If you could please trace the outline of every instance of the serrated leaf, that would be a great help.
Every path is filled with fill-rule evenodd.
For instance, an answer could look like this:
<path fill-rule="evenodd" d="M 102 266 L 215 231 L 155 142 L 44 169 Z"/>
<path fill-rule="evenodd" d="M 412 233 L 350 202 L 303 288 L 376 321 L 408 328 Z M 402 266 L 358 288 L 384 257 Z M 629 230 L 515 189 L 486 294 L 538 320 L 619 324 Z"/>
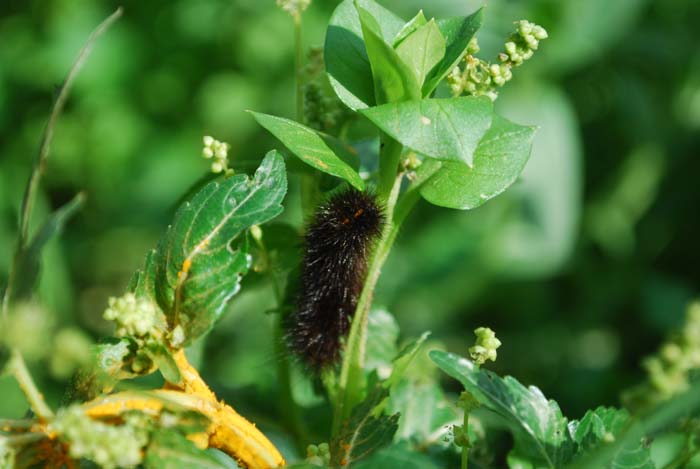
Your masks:
<path fill-rule="evenodd" d="M 422 85 L 430 71 L 443 59 L 446 49 L 445 39 L 442 35 L 434 19 L 431 20 L 417 29 L 409 35 L 396 47 L 396 51 L 399 56 L 409 67 L 413 72 L 419 84 Z"/>
<path fill-rule="evenodd" d="M 85 194 L 79 193 L 69 202 L 51 214 L 41 228 L 32 239 L 28 246 L 23 249 L 20 255 L 15 276 L 15 281 L 12 293 L 11 298 L 16 300 L 26 298 L 31 295 L 32 290 L 36 282 L 40 269 L 41 255 L 44 247 L 52 238 L 60 233 L 66 223 L 83 205 L 85 201 Z"/>
<path fill-rule="evenodd" d="M 250 262 L 244 230 L 255 224 L 261 224 L 277 216 L 283 209 L 281 203 L 286 193 L 287 185 L 284 161 L 279 152 L 271 151 L 266 155 L 252 180 L 247 176 L 242 174 L 207 184 L 190 201 L 183 204 L 176 213 L 173 223 L 159 244 L 156 262 L 156 293 L 161 307 L 165 312 L 171 327 L 181 326 L 185 336 L 183 346 L 209 330 L 223 312 L 228 300 L 237 293 L 242 276 L 247 273 Z"/>
<path fill-rule="evenodd" d="M 413 102 L 392 103 L 359 111 L 383 131 L 406 147 L 431 158 L 460 162 L 473 167 L 477 147 L 491 125 L 493 117 L 493 104 L 487 97 L 459 97 L 446 99 L 428 99 Z"/>
<path fill-rule="evenodd" d="M 424 97 L 428 97 L 435 89 L 438 85 L 464 57 L 468 45 L 470 41 L 481 26 L 483 18 L 483 7 L 471 15 L 464 17 L 449 18 L 438 20 L 437 24 L 442 34 L 446 41 L 446 51 L 442 59 L 437 66 L 435 66 L 423 84 L 422 93 Z"/>
<path fill-rule="evenodd" d="M 429 354 L 434 363 L 447 374 L 460 381 L 465 388 L 479 401 L 481 405 L 502 417 L 512 431 L 515 442 L 514 452 L 519 456 L 532 462 L 535 467 L 558 468 L 568 461 L 573 453 L 574 442 L 568 430 L 567 421 L 556 402 L 546 399 L 540 390 L 533 386 L 526 388 L 513 377 L 502 378 L 492 372 L 478 368 L 471 361 L 450 353 L 434 350 Z"/>
<path fill-rule="evenodd" d="M 144 465 L 146 468 L 161 469 L 179 469 L 185 467 L 207 469 L 225 469 L 228 467 L 219 461 L 205 450 L 197 448 L 195 444 L 176 431 L 160 429 L 154 433 L 147 448 L 145 456 Z"/>
<path fill-rule="evenodd" d="M 423 10 L 420 10 L 410 21 L 403 26 L 394 39 L 392 46 L 395 48 L 397 48 L 401 42 L 418 29 L 426 24 L 427 20 L 424 15 Z"/>
<path fill-rule="evenodd" d="M 394 414 L 390 416 L 385 415 L 383 411 L 389 392 L 388 388 L 378 384 L 370 391 L 364 401 L 354 407 L 349 418 L 343 422 L 339 434 L 330 442 L 331 456 L 331 463 L 332 467 L 349 465 L 367 456 L 373 452 L 391 443 L 398 426 L 399 414 Z"/>
<path fill-rule="evenodd" d="M 421 195 L 432 204 L 444 207 L 466 210 L 476 208 L 492 198 L 500 194 L 513 184 L 524 168 L 530 154 L 535 128 L 517 125 L 499 116 L 494 116 L 492 125 L 478 144 L 474 153 L 474 164 L 471 168 L 461 162 L 425 160 L 423 165 L 418 169 L 418 179 L 425 174 L 431 175 L 420 189 Z"/>
<path fill-rule="evenodd" d="M 324 60 L 330 83 L 339 98 L 345 105 L 354 110 L 368 107 L 375 104 L 375 95 L 371 69 L 369 60 L 363 39 L 362 29 L 354 0 L 345 0 L 340 3 L 331 16 L 326 34 L 324 50 Z M 401 19 L 388 10 L 371 0 L 362 0 L 357 2 L 372 14 L 379 24 L 383 37 L 392 38 L 400 31 L 404 24 Z"/>
<path fill-rule="evenodd" d="M 420 85 L 415 74 L 382 35 L 380 24 L 369 11 L 356 4 L 362 30 L 362 34 L 368 56 L 373 79 L 375 100 L 377 104 L 391 103 L 420 100 L 421 96 Z"/>
<path fill-rule="evenodd" d="M 613 443 L 628 427 L 631 419 L 629 413 L 624 409 L 600 407 L 594 410 L 589 410 L 580 421 L 573 421 L 568 425 L 574 440 L 578 445 L 576 458 L 586 455 L 600 447 Z M 650 448 L 644 445 L 641 438 L 636 441 L 632 441 L 630 445 L 625 445 L 613 454 L 611 459 L 605 468 L 616 469 L 631 468 L 648 469 L 654 469 L 654 464 L 651 458 Z"/>
<path fill-rule="evenodd" d="M 364 182 L 356 171 L 333 151 L 319 134 L 312 129 L 289 119 L 253 112 L 254 116 L 258 123 L 280 140 L 292 153 L 305 163 L 322 172 L 344 179 L 359 190 L 364 190 Z"/>

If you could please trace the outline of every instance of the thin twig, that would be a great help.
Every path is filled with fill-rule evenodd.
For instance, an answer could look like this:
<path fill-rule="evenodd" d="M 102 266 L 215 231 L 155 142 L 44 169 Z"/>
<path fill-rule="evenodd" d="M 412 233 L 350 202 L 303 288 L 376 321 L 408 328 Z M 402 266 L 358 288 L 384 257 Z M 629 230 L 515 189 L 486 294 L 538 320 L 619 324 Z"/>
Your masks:
<path fill-rule="evenodd" d="M 59 90 L 41 140 L 39 150 L 34 159 L 31 173 L 24 194 L 21 207 L 19 221 L 19 233 L 13 260 L 2 302 L 2 317 L 6 318 L 8 313 L 10 299 L 14 285 L 17 268 L 24 250 L 28 243 L 29 224 L 36 196 L 37 189 L 46 165 L 53 135 L 54 128 L 67 100 L 71 87 L 81 68 L 90 53 L 97 38 L 103 34 L 122 14 L 122 8 L 120 7 L 99 25 L 92 33 L 79 53 L 66 78 Z"/>

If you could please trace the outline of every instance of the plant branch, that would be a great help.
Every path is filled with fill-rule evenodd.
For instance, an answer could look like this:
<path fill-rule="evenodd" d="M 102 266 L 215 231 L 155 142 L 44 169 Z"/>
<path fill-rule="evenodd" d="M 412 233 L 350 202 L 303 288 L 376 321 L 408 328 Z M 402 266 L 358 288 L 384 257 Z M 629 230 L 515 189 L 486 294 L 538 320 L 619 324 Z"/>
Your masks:
<path fill-rule="evenodd" d="M 303 59 L 302 36 L 302 14 L 298 12 L 293 15 L 294 27 L 295 55 L 295 84 L 296 106 L 296 119 L 299 123 L 304 124 L 304 103 L 303 80 Z"/>
<path fill-rule="evenodd" d="M 46 403 L 41 393 L 34 382 L 19 351 L 14 348 L 8 367 L 11 372 L 14 376 L 28 400 L 31 408 L 40 420 L 48 420 L 54 417 L 53 412 Z"/>
<path fill-rule="evenodd" d="M 364 367 L 368 317 L 374 290 L 383 265 L 387 258 L 399 228 L 394 219 L 394 213 L 404 174 L 400 174 L 394 178 L 394 183 L 387 200 L 386 207 L 386 221 L 382 234 L 369 263 L 368 272 L 354 315 L 344 354 L 338 385 L 334 413 L 332 432 L 332 438 L 337 435 L 342 423 L 349 415 L 353 407 L 359 402 L 364 384 Z"/>
<path fill-rule="evenodd" d="M 38 186 L 46 166 L 55 125 L 65 105 L 71 88 L 82 66 L 89 55 L 97 38 L 101 36 L 122 14 L 121 6 L 99 25 L 91 34 L 68 73 L 66 78 L 59 90 L 41 140 L 39 149 L 34 159 L 32 169 L 23 197 L 19 219 L 19 232 L 12 265 L 3 297 L 2 308 L 2 317 L 6 319 L 19 263 L 24 250 L 28 243 L 29 225 Z"/>

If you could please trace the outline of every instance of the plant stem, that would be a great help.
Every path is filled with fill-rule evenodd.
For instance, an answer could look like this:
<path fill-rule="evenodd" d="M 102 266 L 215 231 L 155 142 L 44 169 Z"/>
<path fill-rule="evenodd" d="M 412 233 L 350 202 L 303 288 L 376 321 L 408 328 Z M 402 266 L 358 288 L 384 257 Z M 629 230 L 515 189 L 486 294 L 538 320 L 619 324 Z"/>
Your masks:
<path fill-rule="evenodd" d="M 96 39 L 106 31 L 122 14 L 122 9 L 118 8 L 93 31 L 79 53 L 58 93 L 42 137 L 39 149 L 34 159 L 32 169 L 23 197 L 19 220 L 19 233 L 6 288 L 3 296 L 2 307 L 2 318 L 6 318 L 9 310 L 9 305 L 15 282 L 18 268 L 24 249 L 28 243 L 29 225 L 39 183 L 46 166 L 55 125 L 64 107 L 73 83 L 86 59 L 89 55 Z"/>
<path fill-rule="evenodd" d="M 293 15 L 294 25 L 295 57 L 295 78 L 296 110 L 296 120 L 300 123 L 304 124 L 304 104 L 303 81 L 303 59 L 302 36 L 302 13 L 297 13 Z"/>
<path fill-rule="evenodd" d="M 348 417 L 353 407 L 360 401 L 364 383 L 364 366 L 368 316 L 375 287 L 383 265 L 387 258 L 399 227 L 394 221 L 394 212 L 401 186 L 403 175 L 395 176 L 393 186 L 388 196 L 386 206 L 386 222 L 380 239 L 371 258 L 368 269 L 368 273 L 356 308 L 346 346 L 337 390 L 332 430 L 332 438 L 338 435 L 342 421 Z"/>
<path fill-rule="evenodd" d="M 54 417 L 53 412 L 46 403 L 41 393 L 34 382 L 28 370 L 21 354 L 18 350 L 14 349 L 8 366 L 28 400 L 31 408 L 38 417 L 42 420 L 48 420 Z"/>

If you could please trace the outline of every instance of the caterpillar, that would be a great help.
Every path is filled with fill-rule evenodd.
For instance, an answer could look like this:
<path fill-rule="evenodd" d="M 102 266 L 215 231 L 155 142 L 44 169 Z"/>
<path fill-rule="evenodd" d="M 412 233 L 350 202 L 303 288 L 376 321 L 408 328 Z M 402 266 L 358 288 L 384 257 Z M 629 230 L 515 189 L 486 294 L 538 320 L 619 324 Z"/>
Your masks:
<path fill-rule="evenodd" d="M 384 212 L 372 194 L 350 188 L 335 194 L 319 206 L 307 227 L 303 245 L 303 256 L 301 266 L 301 282 L 296 308 L 288 317 L 287 336 L 289 346 L 312 371 L 318 372 L 337 363 L 340 356 L 341 343 L 349 328 L 366 275 L 368 258 L 374 243 L 380 236 L 385 220 Z"/>

